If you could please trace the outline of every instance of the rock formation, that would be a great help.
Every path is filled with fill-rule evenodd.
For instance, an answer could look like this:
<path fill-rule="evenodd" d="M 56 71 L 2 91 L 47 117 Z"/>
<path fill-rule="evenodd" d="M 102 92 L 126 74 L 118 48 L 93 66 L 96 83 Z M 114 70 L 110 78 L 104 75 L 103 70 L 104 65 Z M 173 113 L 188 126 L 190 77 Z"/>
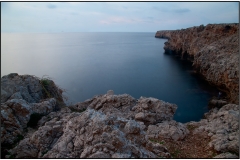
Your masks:
<path fill-rule="evenodd" d="M 238 68 L 239 64 L 239 36 L 238 32 L 239 28 L 239 24 L 209 24 L 206 26 L 201 25 L 201 26 L 178 30 L 173 30 L 157 31 L 155 37 L 160 38 L 166 38 L 169 40 L 165 44 L 164 48 L 166 53 L 175 54 L 192 61 L 194 69 L 207 80 L 207 81 L 216 86 L 222 91 L 227 93 L 229 101 L 233 103 L 238 104 L 239 100 L 239 72 Z"/>
<path fill-rule="evenodd" d="M 50 80 L 48 86 L 47 90 L 41 83 L 40 79 L 33 76 L 28 75 L 24 75 L 20 76 L 15 73 L 9 75 L 1 77 L 1 144 L 3 149 L 6 146 L 13 145 L 23 137 L 23 135 L 29 124 L 31 117 L 35 115 L 39 116 L 48 114 L 53 111 L 58 109 L 61 107 L 59 106 L 64 104 L 62 97 L 62 90 L 55 86 L 54 82 Z M 46 90 L 50 95 L 51 93 L 51 97 L 46 98 Z"/>
<path fill-rule="evenodd" d="M 81 113 L 68 111 L 63 118 L 58 119 L 59 116 L 54 118 L 43 126 L 42 126 L 29 138 L 24 139 L 17 147 L 13 149 L 12 154 L 16 154 L 16 158 L 125 158 L 136 157 L 155 158 L 160 155 L 164 156 L 167 151 L 163 146 L 153 144 L 145 139 L 145 135 L 139 124 L 133 120 L 128 120 L 122 117 L 108 116 L 101 112 L 92 109 L 88 109 Z M 30 146 L 31 151 L 27 150 L 25 146 Z M 61 111 L 55 115 L 61 115 Z M 152 152 L 155 148 L 158 152 Z M 146 146 L 152 148 L 147 150 Z"/>
<path fill-rule="evenodd" d="M 108 92 L 108 94 L 97 96 L 89 100 L 74 105 L 57 112 L 53 112 L 48 115 L 43 117 L 39 122 L 39 129 L 31 135 L 20 142 L 20 144 L 10 151 L 17 158 L 147 158 L 170 157 L 170 155 L 165 147 L 160 144 L 151 142 L 147 133 L 148 127 L 149 125 L 158 124 L 164 122 L 164 124 L 172 120 L 174 114 L 177 106 L 154 98 L 147 98 L 141 97 L 138 101 L 126 94 L 120 95 L 114 95 L 113 92 Z M 175 137 L 180 137 L 182 138 L 187 135 L 187 128 L 182 124 L 183 131 L 174 131 Z M 170 127 L 176 124 L 169 123 Z"/>
<path fill-rule="evenodd" d="M 33 76 L 20 76 L 16 74 L 14 76 L 10 75 L 3 77 L 4 83 L 10 85 L 7 87 L 2 85 L 3 94 L 8 95 L 4 102 L 1 103 L 1 144 L 4 149 L 5 158 L 104 158 L 170 158 L 174 156 L 165 145 L 155 140 L 159 138 L 176 142 L 184 142 L 184 140 L 189 134 L 189 126 L 194 126 L 194 133 L 199 133 L 206 132 L 211 139 L 208 145 L 220 153 L 216 158 L 232 158 L 237 157 L 239 145 L 238 144 L 239 136 L 238 119 L 239 117 L 238 106 L 233 104 L 227 104 L 220 108 L 213 108 L 210 112 L 205 114 L 206 119 L 204 119 L 199 122 L 191 122 L 184 124 L 174 121 L 173 116 L 177 108 L 176 105 L 153 98 L 140 97 L 139 99 L 135 99 L 131 96 L 127 94 L 115 95 L 113 91 L 108 91 L 107 94 L 96 96 L 83 102 L 80 102 L 70 106 L 62 106 L 59 110 L 54 109 L 59 98 L 44 98 L 46 88 L 41 90 L 42 84 L 39 79 Z M 42 114 L 41 119 L 37 123 L 34 130 L 30 131 L 29 124 L 31 117 L 34 113 Z M 18 86 L 29 86 L 31 81 L 39 89 L 33 88 L 26 93 L 17 90 Z M 61 96 L 61 92 L 56 86 L 52 86 L 55 91 L 60 91 L 56 95 Z M 30 102 L 25 99 L 23 95 L 28 95 L 29 99 L 36 100 Z M 5 144 L 15 144 L 10 148 L 6 148 Z M 38 94 L 32 94 L 31 90 L 35 90 Z M 20 96 L 13 96 L 17 91 Z M 29 80 L 23 82 L 23 77 Z M 22 138 L 16 141 L 20 134 Z M 33 95 L 40 98 L 36 99 Z"/>
<path fill-rule="evenodd" d="M 209 141 L 209 146 L 214 148 L 216 151 L 223 152 L 229 152 L 239 154 L 239 106 L 234 104 L 228 104 L 223 106 L 223 107 L 219 109 L 215 108 L 211 110 L 207 113 L 205 115 L 206 119 L 202 119 L 201 121 L 197 122 L 188 122 L 187 125 L 191 125 L 196 127 L 197 128 L 193 131 L 196 133 L 201 132 L 206 132 L 211 139 L 210 143 Z"/>
<path fill-rule="evenodd" d="M 172 120 L 174 114 L 177 108 L 176 104 L 172 104 L 153 98 L 148 98 L 142 97 L 137 100 L 126 94 L 120 95 L 116 95 L 111 91 L 104 95 L 100 95 L 93 98 L 68 107 L 63 107 L 59 110 L 54 110 L 56 107 L 56 98 L 44 98 L 45 91 L 44 87 L 38 78 L 29 75 L 21 76 L 17 74 L 12 74 L 2 77 L 2 88 L 4 97 L 1 104 L 1 118 L 2 128 L 1 143 L 3 147 L 7 144 L 14 144 L 17 146 L 12 149 L 8 148 L 8 152 L 13 156 L 17 158 L 135 158 L 146 158 L 171 157 L 167 150 L 163 145 L 149 141 L 148 131 L 149 133 L 152 129 L 148 126 L 157 125 L 156 129 L 166 124 L 170 127 L 175 127 L 176 125 Z M 31 120 L 31 115 L 36 113 L 44 115 L 38 122 L 36 129 L 32 134 L 28 133 L 28 125 Z M 183 138 L 187 135 L 188 131 L 186 127 L 182 123 L 183 130 L 174 130 L 173 138 L 177 140 Z M 55 91 L 58 91 L 58 99 L 61 95 L 61 92 L 56 86 Z M 19 143 L 15 143 L 20 134 L 22 138 Z"/>

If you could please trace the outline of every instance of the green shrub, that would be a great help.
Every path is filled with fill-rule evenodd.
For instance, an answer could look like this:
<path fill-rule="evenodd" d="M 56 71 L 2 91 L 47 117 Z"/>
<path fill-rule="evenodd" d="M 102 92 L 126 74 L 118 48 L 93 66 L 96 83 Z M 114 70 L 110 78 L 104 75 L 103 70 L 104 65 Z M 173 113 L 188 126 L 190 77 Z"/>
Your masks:
<path fill-rule="evenodd" d="M 51 92 L 50 89 L 51 81 L 49 77 L 45 78 L 40 79 L 40 82 L 42 86 L 43 90 L 45 94 L 44 94 L 46 98 L 49 98 L 54 97 L 49 93 Z"/>
<path fill-rule="evenodd" d="M 174 158 L 178 158 L 179 154 L 180 154 L 180 150 L 176 149 L 175 148 L 174 152 L 170 153 L 173 159 Z"/>
<path fill-rule="evenodd" d="M 63 99 L 68 100 L 67 96 L 61 94 L 64 92 L 65 92 L 67 91 L 63 89 L 56 85 L 53 80 L 49 77 L 45 76 L 43 76 L 39 81 L 42 87 L 43 98 L 45 99 L 48 98 L 55 98 L 57 100 L 57 104 L 55 110 L 57 110 L 64 106 L 65 104 Z"/>
<path fill-rule="evenodd" d="M 159 141 L 155 139 L 149 139 L 151 142 L 158 143 L 163 145 L 164 143 L 164 141 Z"/>
<path fill-rule="evenodd" d="M 16 143 L 19 142 L 19 141 L 24 139 L 24 136 L 23 136 L 19 134 L 18 133 L 17 138 L 14 142 Z"/>
<path fill-rule="evenodd" d="M 42 152 L 42 158 L 48 151 L 48 149 L 46 149 L 46 150 Z"/>
<path fill-rule="evenodd" d="M 187 125 L 188 130 L 192 131 L 193 130 L 196 128 L 197 128 L 197 126 L 191 125 Z"/>

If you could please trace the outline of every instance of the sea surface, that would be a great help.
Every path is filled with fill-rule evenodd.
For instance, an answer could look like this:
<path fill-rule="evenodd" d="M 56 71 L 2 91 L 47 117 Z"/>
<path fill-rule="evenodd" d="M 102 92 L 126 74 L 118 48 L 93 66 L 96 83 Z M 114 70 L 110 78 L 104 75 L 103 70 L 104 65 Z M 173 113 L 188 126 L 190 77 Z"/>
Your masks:
<path fill-rule="evenodd" d="M 117 33 L 28 33 L 1 33 L 1 77 L 10 73 L 27 74 L 34 75 L 40 77 L 48 76 L 52 78 L 58 86 L 66 90 L 65 94 L 68 98 L 67 104 L 79 102 L 89 99 L 96 95 L 105 94 L 109 90 L 114 90 L 114 94 L 122 94 L 126 93 L 138 99 L 142 96 L 147 97 L 153 97 L 168 102 L 177 104 L 178 108 L 174 116 L 174 120 L 181 122 L 197 121 L 201 119 L 204 113 L 208 111 L 207 105 L 210 98 L 217 95 L 217 90 L 202 80 L 194 74 L 191 68 L 191 64 L 172 55 L 166 55 L 163 50 L 165 39 L 154 38 L 155 33 Z"/>

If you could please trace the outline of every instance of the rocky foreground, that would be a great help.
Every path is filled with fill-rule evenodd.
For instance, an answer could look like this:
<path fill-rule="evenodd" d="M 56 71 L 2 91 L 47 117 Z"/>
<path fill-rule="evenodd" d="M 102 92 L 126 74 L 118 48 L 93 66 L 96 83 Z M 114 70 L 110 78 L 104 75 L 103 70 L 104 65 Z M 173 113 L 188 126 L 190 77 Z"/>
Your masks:
<path fill-rule="evenodd" d="M 114 95 L 113 91 L 108 91 L 107 94 L 99 95 L 87 100 L 68 107 L 63 103 L 62 92 L 51 80 L 43 79 L 28 75 L 10 74 L 1 78 L 1 136 L 2 158 L 193 158 L 238 158 L 239 152 L 239 112 L 238 105 L 234 104 L 227 104 L 220 108 L 214 108 L 209 112 L 205 114 L 205 118 L 198 122 L 189 122 L 185 124 L 180 123 L 173 120 L 173 116 L 177 108 L 176 105 L 153 98 L 140 97 L 138 100 L 127 94 Z M 200 142 L 201 145 L 196 144 Z"/>
<path fill-rule="evenodd" d="M 169 40 L 165 44 L 164 48 L 167 53 L 179 55 L 183 58 L 191 60 L 196 71 L 206 80 L 217 87 L 219 89 L 226 93 L 230 102 L 237 104 L 239 103 L 239 53 L 239 23 L 235 24 L 209 24 L 205 26 L 201 25 L 201 26 L 178 30 L 173 30 L 157 31 L 155 37 L 160 38 L 166 38 Z"/>

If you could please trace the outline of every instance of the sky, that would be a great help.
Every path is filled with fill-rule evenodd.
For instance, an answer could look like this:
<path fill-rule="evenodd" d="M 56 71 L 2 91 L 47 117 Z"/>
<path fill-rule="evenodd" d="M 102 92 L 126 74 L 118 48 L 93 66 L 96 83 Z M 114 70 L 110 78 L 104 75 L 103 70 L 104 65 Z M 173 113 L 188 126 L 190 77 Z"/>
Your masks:
<path fill-rule="evenodd" d="M 155 32 L 158 30 L 170 30 L 186 28 L 195 26 L 219 23 L 239 23 L 239 2 L 1 2 L 1 33 L 7 32 L 34 33 L 44 33 L 67 32 Z"/>

